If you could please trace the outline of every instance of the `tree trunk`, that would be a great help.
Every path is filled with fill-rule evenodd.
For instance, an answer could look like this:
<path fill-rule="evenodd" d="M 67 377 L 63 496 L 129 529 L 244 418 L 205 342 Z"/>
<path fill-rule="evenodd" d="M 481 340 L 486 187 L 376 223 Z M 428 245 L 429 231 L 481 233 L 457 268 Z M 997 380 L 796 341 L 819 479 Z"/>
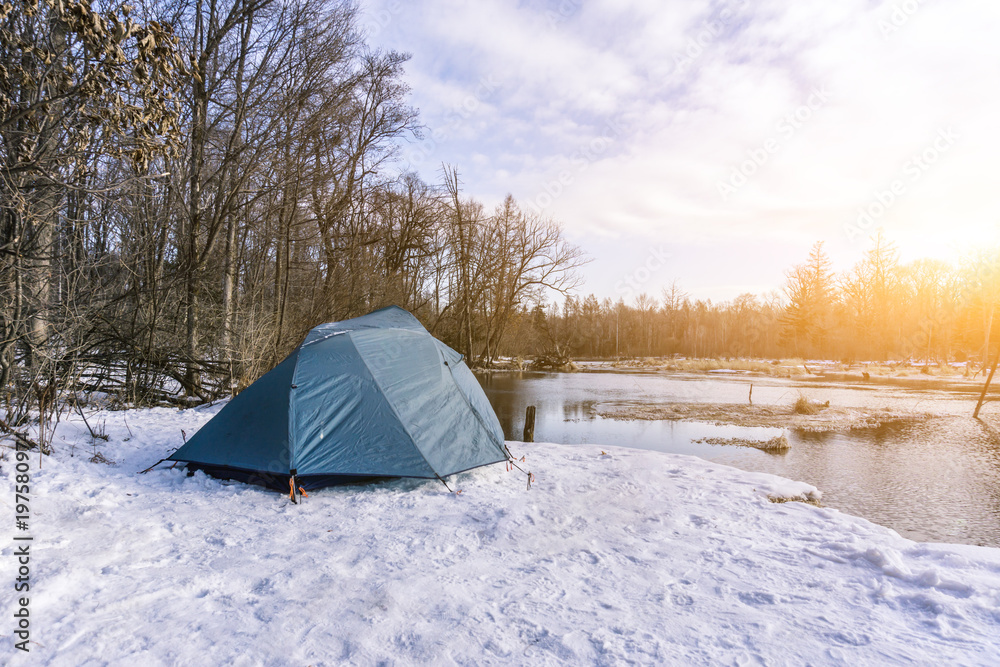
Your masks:
<path fill-rule="evenodd" d="M 978 419 L 979 413 L 982 406 L 996 370 L 1000 361 L 1000 350 L 998 352 L 991 367 L 973 415 L 974 418 Z"/>
<path fill-rule="evenodd" d="M 989 308 L 985 324 L 985 336 L 983 352 L 983 368 L 986 368 L 989 362 L 989 350 L 991 335 L 991 331 L 995 306 L 991 305 Z"/>
<path fill-rule="evenodd" d="M 229 358 L 229 380 L 232 385 L 233 354 L 232 347 L 232 335 L 235 324 L 235 301 L 234 297 L 236 277 L 237 249 L 237 225 L 238 217 L 234 211 L 227 216 L 227 230 L 225 246 L 225 261 L 223 283 L 223 315 L 222 350 Z M 237 154 L 243 141 L 244 122 L 246 113 L 246 95 L 244 89 L 245 68 L 253 22 L 253 15 L 246 15 L 241 26 L 241 42 L 235 82 L 236 96 L 236 115 L 233 130 L 232 144 Z"/>
<path fill-rule="evenodd" d="M 207 54 L 204 49 L 205 28 L 202 1 L 196 3 L 194 44 L 200 55 L 196 71 L 192 76 L 192 116 L 189 170 L 189 192 L 187 233 L 185 290 L 186 334 L 185 348 L 187 357 L 186 378 L 189 394 L 196 393 L 200 383 L 200 365 L 198 361 L 198 332 L 199 288 L 198 282 L 199 264 L 199 247 L 198 238 L 201 230 L 202 174 L 206 136 L 207 92 L 204 81 L 207 73 Z"/>

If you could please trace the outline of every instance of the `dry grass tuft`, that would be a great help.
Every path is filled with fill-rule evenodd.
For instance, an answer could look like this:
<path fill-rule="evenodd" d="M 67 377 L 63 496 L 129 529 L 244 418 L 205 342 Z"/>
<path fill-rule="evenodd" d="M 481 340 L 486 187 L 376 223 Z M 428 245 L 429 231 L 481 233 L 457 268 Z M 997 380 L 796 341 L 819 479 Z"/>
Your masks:
<path fill-rule="evenodd" d="M 785 434 L 782 434 L 760 444 L 757 448 L 766 451 L 784 451 L 790 449 L 790 444 Z"/>
<path fill-rule="evenodd" d="M 800 394 L 793 407 L 793 411 L 797 414 L 810 415 L 818 414 L 820 408 L 815 404 L 808 400 L 805 396 Z"/>
<path fill-rule="evenodd" d="M 95 452 L 88 462 L 94 463 L 98 463 L 108 465 L 113 465 L 116 463 L 114 461 L 107 458 L 100 452 Z"/>
<path fill-rule="evenodd" d="M 772 503 L 781 504 L 792 502 L 798 502 L 819 507 L 823 507 L 820 501 L 810 498 L 794 498 L 772 497 L 768 496 L 768 500 Z"/>
<path fill-rule="evenodd" d="M 781 434 L 771 439 L 766 441 L 741 438 L 730 438 L 710 437 L 700 438 L 693 441 L 696 442 L 714 445 L 731 446 L 750 447 L 768 452 L 782 452 L 790 449 L 790 444 L 785 434 Z"/>

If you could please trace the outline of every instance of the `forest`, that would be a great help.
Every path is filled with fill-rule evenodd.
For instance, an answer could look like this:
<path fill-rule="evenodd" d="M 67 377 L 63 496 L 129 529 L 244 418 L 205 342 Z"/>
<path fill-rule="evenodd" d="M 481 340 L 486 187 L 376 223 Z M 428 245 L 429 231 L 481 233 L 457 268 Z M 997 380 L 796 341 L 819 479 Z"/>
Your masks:
<path fill-rule="evenodd" d="M 431 175 L 404 171 L 396 157 L 405 142 L 419 141 L 425 131 L 403 78 L 407 56 L 367 44 L 357 5 L 345 0 L 158 0 L 138 7 L 76 0 L 20 0 L 0 7 L 0 377 L 11 422 L 50 405 L 61 390 L 104 391 L 131 405 L 202 402 L 240 391 L 292 351 L 311 327 L 395 304 L 414 312 L 431 332 L 485 368 L 503 356 L 614 357 L 655 356 L 869 359 L 986 360 L 998 296 L 997 253 L 982 252 L 959 267 L 928 259 L 901 266 L 892 244 L 879 234 L 863 260 L 847 274 L 835 276 L 821 243 L 788 272 L 784 291 L 716 303 L 690 299 L 677 281 L 660 295 L 641 295 L 631 303 L 576 296 L 584 257 L 557 222 L 520 206 L 511 195 L 492 209 L 464 191 L 458 166 L 444 165 Z"/>
<path fill-rule="evenodd" d="M 584 260 L 556 222 L 523 210 L 511 196 L 491 210 L 463 192 L 459 169 L 445 164 L 427 180 L 400 168 L 396 156 L 403 142 L 420 140 L 423 130 L 402 77 L 407 56 L 367 45 L 357 5 L 343 0 L 166 0 L 135 6 L 72 0 L 24 0 L 0 6 L 0 376 L 12 422 L 33 406 L 45 409 L 62 389 L 101 390 L 132 404 L 199 402 L 240 391 L 291 351 L 311 327 L 395 304 L 415 312 L 434 334 L 486 365 L 500 353 L 521 310 L 545 293 L 565 294 L 577 284 L 574 269 Z"/>
<path fill-rule="evenodd" d="M 993 321 L 1000 297 L 1000 250 L 982 250 L 967 257 L 958 267 L 942 260 L 922 259 L 902 265 L 895 246 L 881 232 L 876 234 L 863 259 L 847 272 L 836 275 L 820 241 L 815 244 L 803 262 L 788 269 L 783 289 L 766 295 L 743 294 L 730 301 L 717 303 L 690 299 L 677 281 L 657 296 L 642 294 L 631 302 L 572 298 L 533 319 L 532 333 L 539 332 L 571 356 L 597 358 L 644 357 L 676 355 L 701 358 L 793 358 L 837 360 L 847 362 L 907 361 L 932 365 L 965 362 L 982 369 L 991 359 L 999 336 Z"/>

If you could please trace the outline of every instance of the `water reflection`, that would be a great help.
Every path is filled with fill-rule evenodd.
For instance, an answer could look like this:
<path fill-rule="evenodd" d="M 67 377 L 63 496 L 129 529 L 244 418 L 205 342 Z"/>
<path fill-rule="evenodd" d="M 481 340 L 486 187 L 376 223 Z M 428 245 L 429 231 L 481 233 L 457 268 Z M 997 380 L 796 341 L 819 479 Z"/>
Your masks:
<path fill-rule="evenodd" d="M 880 409 L 915 408 L 941 416 L 926 423 L 895 424 L 843 433 L 789 431 L 790 451 L 777 455 L 753 449 L 694 442 L 703 437 L 751 437 L 765 439 L 781 431 L 665 421 L 616 421 L 598 415 L 601 405 L 641 405 L 672 402 L 745 403 L 749 378 L 672 377 L 649 373 L 583 373 L 579 374 L 507 373 L 479 377 L 509 439 L 520 439 L 526 405 L 536 405 L 535 440 L 573 444 L 588 443 L 626 446 L 693 455 L 744 469 L 769 472 L 815 485 L 824 491 L 824 504 L 884 524 L 913 539 L 1000 546 L 1000 434 L 987 424 L 970 419 L 969 393 L 885 385 L 858 387 L 754 378 L 754 403 L 792 403 L 802 390 L 813 400 L 830 400 L 832 405 Z"/>

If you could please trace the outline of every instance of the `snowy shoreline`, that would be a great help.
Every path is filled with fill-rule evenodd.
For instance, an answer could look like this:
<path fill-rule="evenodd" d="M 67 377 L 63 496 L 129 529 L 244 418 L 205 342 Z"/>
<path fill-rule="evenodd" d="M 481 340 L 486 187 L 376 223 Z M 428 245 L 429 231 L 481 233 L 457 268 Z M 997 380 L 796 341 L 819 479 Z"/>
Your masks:
<path fill-rule="evenodd" d="M 897 664 L 932 661 L 988 665 L 1000 654 L 1000 548 L 914 543 L 885 528 L 829 508 L 770 502 L 767 497 L 815 496 L 815 488 L 762 473 L 750 473 L 686 456 L 623 448 L 509 443 L 537 479 L 527 492 L 522 474 L 497 464 L 449 479 L 462 494 L 448 494 L 440 483 L 409 480 L 319 490 L 297 508 L 276 492 L 161 468 L 144 475 L 135 474 L 172 450 L 222 406 L 181 411 L 164 408 L 101 413 L 88 419 L 105 427 L 110 441 L 94 444 L 78 417 L 62 421 L 41 470 L 32 456 L 33 575 L 31 593 L 32 652 L 21 656 L 8 641 L 0 654 L 8 664 L 264 664 L 601 664 L 628 661 L 643 664 Z M 9 490 L 14 488 L 10 453 L 0 465 Z M 6 614 L 16 603 L 11 585 L 0 596 Z M 110 466 L 87 461 L 95 451 L 116 463 Z M 1 555 L 15 551 L 7 541 Z"/>

